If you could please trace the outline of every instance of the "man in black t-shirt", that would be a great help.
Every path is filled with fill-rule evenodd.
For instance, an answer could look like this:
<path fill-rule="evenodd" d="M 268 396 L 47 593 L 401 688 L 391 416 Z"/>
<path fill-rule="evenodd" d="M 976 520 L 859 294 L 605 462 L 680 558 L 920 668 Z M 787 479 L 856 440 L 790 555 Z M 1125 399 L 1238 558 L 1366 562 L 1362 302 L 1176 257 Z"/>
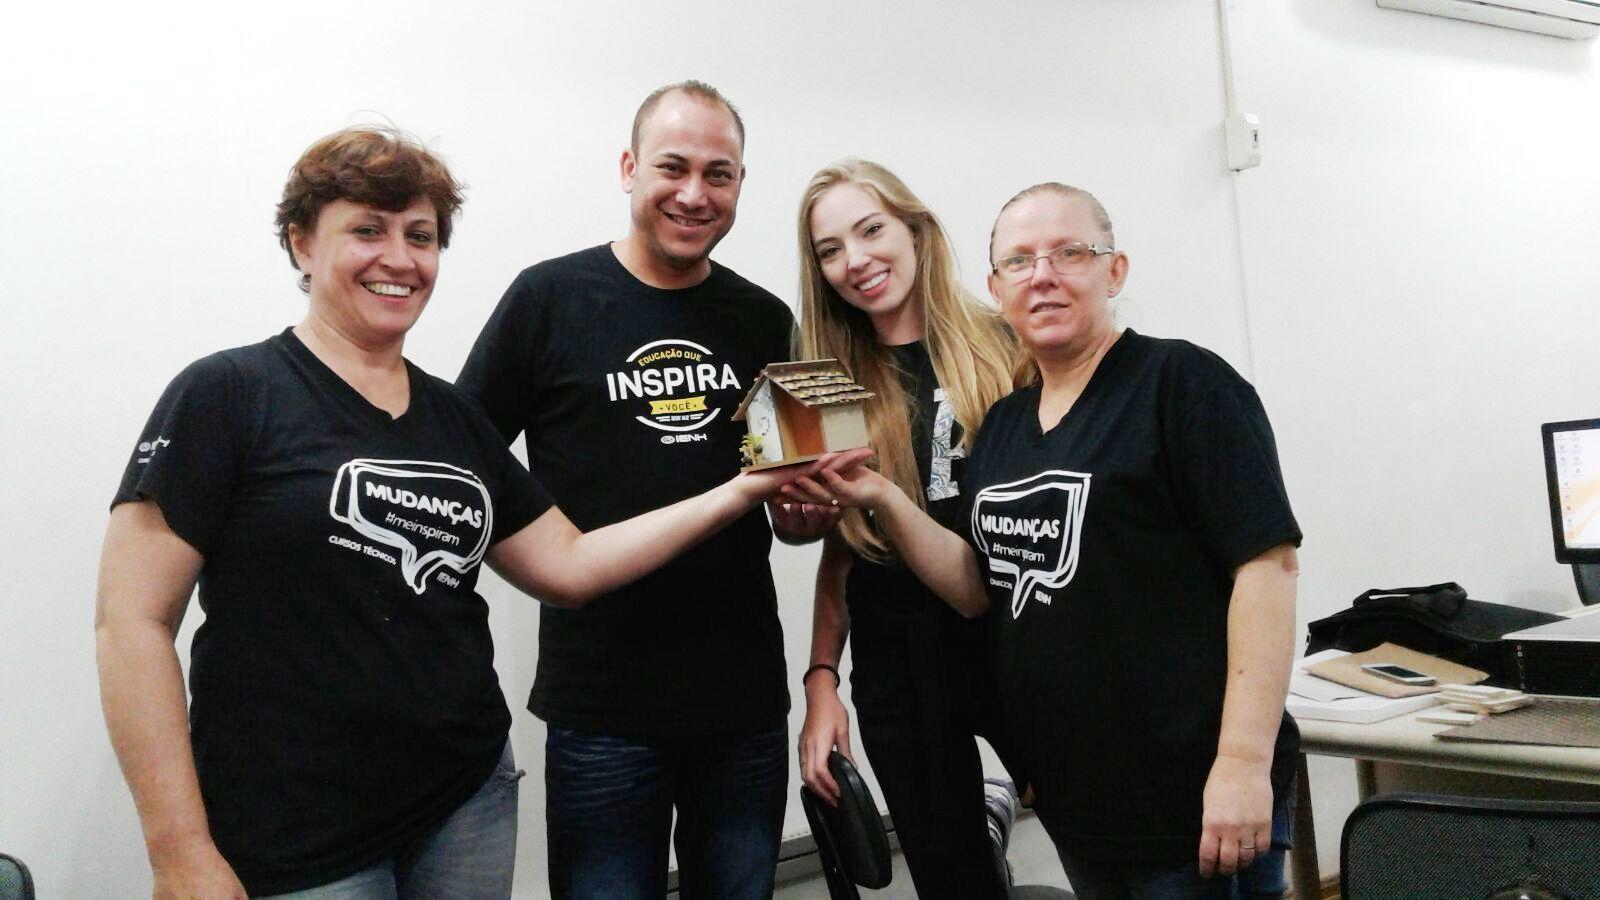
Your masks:
<path fill-rule="evenodd" d="M 486 324 L 457 383 L 480 401 L 508 442 L 524 433 L 530 468 L 580 529 L 594 528 L 705 491 L 736 473 L 740 430 L 730 417 L 762 366 L 787 358 L 793 316 L 777 298 L 708 258 L 733 223 L 743 176 L 743 127 L 736 111 L 710 86 L 687 81 L 654 92 L 640 108 L 621 165 L 622 186 L 631 197 L 631 224 L 625 239 L 540 263 L 519 274 Z M 528 708 L 550 725 L 545 756 L 550 889 L 555 897 L 661 896 L 665 893 L 667 850 L 674 810 L 678 818 L 676 846 L 683 896 L 762 897 L 771 895 L 787 787 L 785 663 L 768 556 L 772 532 L 757 509 L 658 571 L 579 610 L 542 608 L 537 673 Z M 778 518 L 797 538 L 815 537 L 836 515 Z"/>

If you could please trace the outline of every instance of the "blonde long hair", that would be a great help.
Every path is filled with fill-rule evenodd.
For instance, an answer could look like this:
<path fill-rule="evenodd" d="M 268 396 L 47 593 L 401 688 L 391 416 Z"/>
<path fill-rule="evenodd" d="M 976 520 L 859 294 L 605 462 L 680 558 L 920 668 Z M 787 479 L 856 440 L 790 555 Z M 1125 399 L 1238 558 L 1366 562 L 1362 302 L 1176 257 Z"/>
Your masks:
<path fill-rule="evenodd" d="M 1012 372 L 1020 352 L 1015 337 L 997 311 L 979 302 L 959 281 L 950 242 L 937 218 L 895 175 L 879 164 L 848 157 L 819 170 L 804 190 L 798 213 L 801 321 L 795 347 L 797 359 L 838 358 L 858 382 L 878 395 L 866 405 L 865 421 L 880 471 L 925 510 L 926 502 L 911 441 L 910 404 L 901 383 L 901 372 L 892 350 L 880 343 L 869 316 L 842 299 L 824 277 L 811 238 L 810 217 L 819 198 L 835 185 L 854 184 L 868 191 L 912 232 L 916 259 L 916 273 L 906 301 L 920 304 L 925 324 L 925 342 L 938 380 L 947 393 L 963 433 L 962 445 L 969 450 L 988 407 L 1013 389 Z M 880 561 L 893 553 L 887 540 L 859 510 L 849 510 L 840 524 L 841 536 L 856 553 Z"/>

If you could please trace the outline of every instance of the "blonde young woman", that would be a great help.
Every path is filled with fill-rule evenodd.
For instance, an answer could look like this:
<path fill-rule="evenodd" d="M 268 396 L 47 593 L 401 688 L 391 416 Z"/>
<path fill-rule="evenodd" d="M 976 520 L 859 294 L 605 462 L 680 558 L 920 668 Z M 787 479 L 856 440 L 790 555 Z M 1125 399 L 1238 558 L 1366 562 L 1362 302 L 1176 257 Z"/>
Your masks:
<path fill-rule="evenodd" d="M 997 313 L 979 303 L 959 284 L 948 239 L 933 213 L 890 171 L 870 161 L 846 159 L 818 171 L 804 192 L 799 212 L 802 312 L 799 353 L 802 358 L 838 358 L 877 398 L 867 406 L 867 425 L 882 473 L 946 528 L 957 529 L 965 454 L 988 407 L 1011 390 L 1016 344 Z M 853 696 L 866 749 L 889 806 L 919 897 L 1003 897 L 1004 877 L 994 858 L 986 824 L 982 769 L 975 741 L 989 683 L 982 623 L 970 618 L 982 610 L 954 608 L 939 599 L 908 570 L 868 514 L 852 509 L 825 541 L 816 589 L 811 664 L 804 678 L 807 713 L 798 749 L 803 781 L 832 803 L 839 792 L 825 765 L 833 747 L 850 757 L 849 716 L 839 697 L 837 666 L 848 634 L 853 646 Z"/>

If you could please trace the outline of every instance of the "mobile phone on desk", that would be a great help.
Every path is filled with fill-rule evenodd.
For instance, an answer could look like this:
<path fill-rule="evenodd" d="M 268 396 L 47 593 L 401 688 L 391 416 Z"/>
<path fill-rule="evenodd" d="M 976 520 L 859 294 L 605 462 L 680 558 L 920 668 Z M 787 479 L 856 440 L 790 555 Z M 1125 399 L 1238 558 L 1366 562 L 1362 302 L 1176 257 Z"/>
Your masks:
<path fill-rule="evenodd" d="M 1428 686 L 1436 684 L 1437 680 L 1432 676 L 1392 663 L 1369 663 L 1361 666 L 1362 670 L 1387 680 L 1410 686 Z"/>

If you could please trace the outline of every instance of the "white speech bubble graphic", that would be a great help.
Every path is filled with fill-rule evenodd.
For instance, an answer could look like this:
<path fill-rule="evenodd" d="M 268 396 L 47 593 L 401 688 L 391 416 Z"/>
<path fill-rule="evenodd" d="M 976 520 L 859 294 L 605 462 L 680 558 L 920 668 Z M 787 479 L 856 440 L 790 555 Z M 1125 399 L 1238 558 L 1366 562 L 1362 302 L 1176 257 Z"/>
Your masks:
<path fill-rule="evenodd" d="M 428 461 L 357 459 L 345 463 L 338 472 L 330 499 L 330 515 L 372 541 L 392 547 L 399 551 L 402 575 L 409 586 L 419 595 L 425 591 L 428 580 L 438 569 L 446 567 L 464 575 L 480 563 L 492 533 L 492 506 L 486 488 L 471 471 L 446 464 Z M 420 553 L 416 543 L 402 531 L 367 519 L 361 509 L 361 486 L 376 476 L 386 485 L 405 484 L 423 494 L 429 482 L 449 484 L 459 490 L 459 485 L 467 485 L 480 504 L 481 522 L 450 523 L 450 528 L 440 526 L 435 529 L 459 540 L 463 533 L 472 538 L 472 546 L 459 552 L 439 548 Z"/>
<path fill-rule="evenodd" d="M 986 488 L 977 493 L 973 503 L 970 526 L 975 540 L 988 558 L 991 571 L 1012 576 L 1011 612 L 1014 619 L 1018 618 L 1029 594 L 1036 587 L 1060 588 L 1069 583 L 1074 575 L 1078 559 L 1080 533 L 1087 504 L 1092 475 L 1064 470 L 1049 470 L 1019 480 Z M 1059 491 L 1066 495 L 1060 515 L 1043 521 L 1059 522 L 1060 536 L 1056 558 L 1043 567 L 1023 566 L 1011 560 L 997 557 L 992 550 L 988 535 L 980 525 L 985 508 L 990 508 L 989 515 L 1007 515 L 1000 511 L 1006 504 L 1045 491 Z"/>

